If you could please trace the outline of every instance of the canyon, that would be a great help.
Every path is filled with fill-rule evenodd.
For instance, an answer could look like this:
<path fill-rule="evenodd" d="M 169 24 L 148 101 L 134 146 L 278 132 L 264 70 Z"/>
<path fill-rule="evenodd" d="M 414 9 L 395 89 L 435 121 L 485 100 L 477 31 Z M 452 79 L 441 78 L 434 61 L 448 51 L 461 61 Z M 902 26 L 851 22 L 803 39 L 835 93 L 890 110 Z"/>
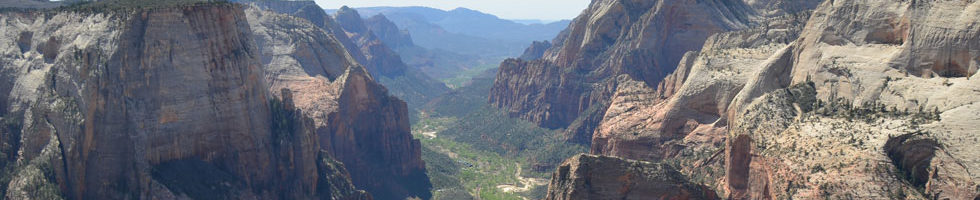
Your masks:
<path fill-rule="evenodd" d="M 86 1 L 0 0 L 0 195 L 7 199 L 672 199 L 980 199 L 980 134 L 980 1 L 773 0 L 594 0 L 573 20 L 542 24 L 523 24 L 466 8 L 443 10 L 421 7 L 344 7 L 326 10 L 313 1 L 259 0 L 199 1 L 106 0 Z"/>

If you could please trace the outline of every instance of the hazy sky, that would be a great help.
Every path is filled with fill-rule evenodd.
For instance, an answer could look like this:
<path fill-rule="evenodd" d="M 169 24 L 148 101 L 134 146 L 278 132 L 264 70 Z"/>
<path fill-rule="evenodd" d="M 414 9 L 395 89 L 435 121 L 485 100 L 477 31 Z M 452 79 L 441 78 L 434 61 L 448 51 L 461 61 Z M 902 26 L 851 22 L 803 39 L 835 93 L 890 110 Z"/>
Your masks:
<path fill-rule="evenodd" d="M 345 5 L 352 7 L 395 6 L 423 6 L 449 10 L 459 7 L 464 7 L 492 14 L 505 19 L 541 19 L 546 20 L 571 19 L 578 15 L 581 11 L 587 7 L 591 0 L 314 0 L 322 7 L 328 9 L 335 9 Z"/>

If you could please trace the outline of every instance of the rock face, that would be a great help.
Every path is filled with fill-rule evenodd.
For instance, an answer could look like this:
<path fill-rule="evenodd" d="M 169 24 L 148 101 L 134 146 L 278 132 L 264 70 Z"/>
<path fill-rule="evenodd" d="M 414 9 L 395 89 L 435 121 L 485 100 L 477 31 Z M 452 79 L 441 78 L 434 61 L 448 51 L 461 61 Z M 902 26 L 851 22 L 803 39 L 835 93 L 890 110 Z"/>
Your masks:
<path fill-rule="evenodd" d="M 374 192 L 379 199 L 402 199 L 408 197 L 432 198 L 429 192 L 431 185 L 425 171 L 425 166 L 421 158 L 421 143 L 411 136 L 407 105 L 393 96 L 389 96 L 384 88 L 372 80 L 365 71 L 353 71 L 344 79 L 344 90 L 338 100 L 340 107 L 338 111 L 330 114 L 327 129 L 332 135 L 321 135 L 321 141 L 330 142 L 327 146 L 333 155 L 348 165 L 356 185 Z"/>
<path fill-rule="evenodd" d="M 395 96 L 405 99 L 410 103 L 410 107 L 416 110 L 431 99 L 449 91 L 445 84 L 432 78 L 425 74 L 419 69 L 407 66 L 399 55 L 389 47 L 389 42 L 396 47 L 405 47 L 412 44 L 409 36 L 401 33 L 396 26 L 381 15 L 368 19 L 371 23 L 367 24 L 356 11 L 347 7 L 343 7 L 336 12 L 337 23 L 340 24 L 346 34 L 354 43 L 365 58 L 363 62 L 373 76 L 378 78 L 379 82 L 389 88 Z M 385 37 L 376 36 L 375 31 L 381 32 Z"/>
<path fill-rule="evenodd" d="M 342 43 L 320 26 L 305 20 L 297 20 L 287 15 L 262 12 L 255 8 L 248 11 L 249 19 L 262 47 L 263 60 L 270 64 L 266 69 L 266 79 L 274 89 L 287 89 L 292 91 L 297 108 L 304 111 L 304 115 L 313 119 L 317 138 L 322 148 L 347 166 L 354 184 L 372 193 L 377 199 L 403 199 L 409 197 L 430 198 L 428 177 L 424 174 L 425 166 L 421 159 L 421 144 L 411 136 L 406 103 L 392 96 L 346 51 Z M 295 2 L 280 2 L 286 4 Z M 309 60 L 318 62 L 303 62 Z"/>
<path fill-rule="evenodd" d="M 305 20 L 255 9 L 245 10 L 241 4 L 221 3 L 163 3 L 150 9 L 122 8 L 115 10 L 75 7 L 79 10 L 25 12 L 7 11 L 0 14 L 0 63 L 0 103 L 0 117 L 5 125 L 0 131 L 3 178 L 2 191 L 6 198 L 77 199 L 372 199 L 371 195 L 353 186 L 358 185 L 379 192 L 382 199 L 398 199 L 415 196 L 428 199 L 428 182 L 420 156 L 420 145 L 409 133 L 406 104 L 386 92 L 330 33 Z"/>
<path fill-rule="evenodd" d="M 418 69 L 407 66 L 398 54 L 389 47 L 389 42 L 399 45 L 411 45 L 411 39 L 401 40 L 409 35 L 394 34 L 390 31 L 398 32 L 398 28 L 382 17 L 369 20 L 372 24 L 367 24 L 353 9 L 347 8 L 338 13 L 336 19 L 332 16 L 328 15 L 312 1 L 242 1 L 264 9 L 305 19 L 332 35 L 349 53 L 356 62 L 362 64 L 376 81 L 388 88 L 391 93 L 409 103 L 410 108 L 416 109 L 429 100 L 449 90 L 444 84 L 426 75 Z M 384 32 L 384 37 L 377 37 L 370 27 Z"/>
<path fill-rule="evenodd" d="M 815 12 L 790 55 L 775 55 L 787 58 L 788 63 L 773 66 L 768 74 L 760 74 L 736 98 L 741 106 L 729 108 L 729 114 L 735 117 L 751 111 L 743 109 L 757 95 L 779 88 L 783 84 L 798 84 L 809 80 L 814 82 L 817 98 L 831 103 L 838 98 L 857 107 L 889 107 L 893 110 L 909 110 L 913 113 L 930 113 L 937 116 L 927 121 L 913 115 L 908 129 L 886 125 L 894 119 L 867 123 L 877 127 L 864 130 L 865 134 L 854 134 L 871 139 L 854 139 L 856 143 L 872 144 L 874 148 L 858 148 L 856 155 L 867 154 L 866 160 L 890 160 L 895 164 L 886 169 L 902 171 L 909 175 L 911 185 L 904 186 L 917 188 L 928 198 L 968 199 L 977 196 L 976 186 L 980 178 L 966 170 L 978 167 L 979 161 L 967 159 L 978 154 L 975 143 L 976 135 L 961 128 L 977 122 L 976 114 L 966 114 L 962 109 L 970 109 L 980 98 L 975 73 L 976 64 L 966 65 L 963 57 L 975 57 L 976 46 L 968 45 L 977 42 L 980 30 L 971 24 L 980 23 L 976 17 L 980 2 L 896 2 L 846 1 L 841 2 L 825 2 Z M 823 196 L 839 197 L 851 195 L 882 196 L 893 195 L 893 191 L 876 191 L 872 187 L 848 192 L 835 192 L 831 189 L 820 189 L 830 193 Z M 839 133 L 860 133 L 861 123 L 850 123 L 842 130 L 854 130 L 849 132 L 839 132 L 834 129 L 826 130 L 825 124 L 804 121 L 796 123 L 820 132 Z M 881 184 L 870 180 L 842 180 L 828 179 L 825 184 L 828 188 Z M 751 150 L 755 152 L 768 152 L 779 147 L 769 141 L 759 139 L 767 135 L 736 133 L 747 135 L 763 148 Z M 845 166 L 862 166 L 861 161 L 842 160 L 832 154 L 819 159 L 824 162 L 837 159 Z M 846 169 L 827 169 L 828 174 L 865 173 Z M 930 140 L 945 144 L 930 155 L 928 145 Z M 904 144 L 895 146 L 894 138 L 902 138 L 915 133 L 917 139 L 899 142 Z M 766 172 L 753 167 L 748 177 L 757 177 Z M 785 154 L 773 154 L 762 159 L 793 158 Z M 892 25 L 846 26 L 857 23 L 878 24 L 893 21 Z M 751 198 L 761 194 L 751 192 L 763 184 L 748 187 Z M 924 180 L 923 171 L 931 172 L 928 181 Z M 752 165 L 766 163 L 753 158 Z M 917 164 L 910 164 L 909 160 L 916 160 Z M 820 163 L 799 161 L 804 164 Z M 913 154 L 919 158 L 907 158 Z M 796 131 L 795 127 L 785 131 Z M 874 16 L 895 16 L 881 18 Z"/>
<path fill-rule="evenodd" d="M 541 59 L 531 61 L 511 60 L 503 62 L 491 93 L 490 103 L 507 110 L 514 116 L 529 120 L 548 128 L 567 128 L 575 131 L 569 133 L 571 138 L 584 138 L 586 142 L 608 106 L 610 98 L 617 88 L 617 76 L 624 75 L 652 86 L 659 82 L 674 69 L 687 52 L 700 50 L 706 39 L 713 34 L 746 28 L 757 23 L 755 20 L 762 17 L 805 10 L 814 3 L 796 2 L 780 4 L 760 1 L 630 1 L 608 0 L 594 2 L 560 35 L 552 41 L 553 46 L 546 51 Z M 591 123 L 572 123 L 577 120 Z"/>
<path fill-rule="evenodd" d="M 713 192 L 704 187 L 688 182 L 686 178 L 667 164 L 654 163 L 603 156 L 580 154 L 569 159 L 562 163 L 554 174 L 548 188 L 547 200 L 598 199 L 718 199 Z"/>
<path fill-rule="evenodd" d="M 620 86 L 613 97 L 612 102 L 593 138 L 592 152 L 646 160 L 657 160 L 677 154 L 680 147 L 692 146 L 683 142 L 670 142 L 678 140 L 691 141 L 707 145 L 704 150 L 721 148 L 723 143 L 728 122 L 727 109 L 739 91 L 747 82 L 746 76 L 755 70 L 758 63 L 770 62 L 769 58 L 772 54 L 785 50 L 791 41 L 797 38 L 807 15 L 797 15 L 774 18 L 760 26 L 743 30 L 718 34 L 707 39 L 704 48 L 698 52 L 689 52 L 678 66 L 677 70 L 662 81 L 654 88 L 624 76 Z M 696 136 L 688 137 L 693 132 Z"/>
<path fill-rule="evenodd" d="M 538 59 L 544 56 L 545 51 L 552 46 L 550 42 L 548 41 L 535 41 L 525 51 L 519 58 L 519 59 L 524 60 L 533 60 Z"/>
<path fill-rule="evenodd" d="M 364 22 L 368 30 L 372 31 L 385 45 L 395 49 L 415 46 L 410 35 L 407 31 L 398 29 L 399 27 L 382 14 L 378 14 L 367 19 Z"/>
<path fill-rule="evenodd" d="M 49 138 L 58 138 L 64 155 L 62 167 L 56 167 L 60 186 L 67 196 L 77 198 L 118 198 L 149 195 L 150 168 L 163 162 L 195 157 L 217 165 L 230 166 L 224 170 L 241 177 L 247 177 L 246 184 L 273 184 L 270 147 L 256 144 L 268 144 L 270 134 L 267 89 L 262 81 L 256 51 L 249 28 L 239 7 L 232 5 L 213 5 L 120 13 L 117 17 L 106 14 L 60 13 L 49 20 L 39 14 L 5 14 L 5 38 L 14 38 L 23 32 L 32 32 L 34 50 L 27 52 L 7 51 L 4 67 L 13 84 L 4 97 L 9 105 L 5 117 L 24 116 L 22 137 L 30 141 L 21 147 L 22 151 L 38 151 Z M 174 36 L 169 34 L 173 30 L 186 30 L 185 34 Z M 30 159 L 32 152 L 22 159 Z"/>
<path fill-rule="evenodd" d="M 342 7 L 336 14 L 337 22 L 354 42 L 359 48 L 361 53 L 365 55 L 366 59 L 364 63 L 369 66 L 369 70 L 373 72 L 376 76 L 394 76 L 404 74 L 407 67 L 395 53 L 391 50 L 370 30 L 366 26 L 360 15 L 354 10 L 347 7 Z"/>
<path fill-rule="evenodd" d="M 980 3 L 939 1 L 889 2 L 850 0 L 822 2 L 811 14 L 795 12 L 764 12 L 766 7 L 793 5 L 797 1 L 746 1 L 745 5 L 758 11 L 744 29 L 716 34 L 706 39 L 702 48 L 684 55 L 674 73 L 656 84 L 631 76 L 620 76 L 610 104 L 593 137 L 592 153 L 634 159 L 672 163 L 693 182 L 709 185 L 722 196 L 734 199 L 807 199 L 820 198 L 843 199 L 897 199 L 908 198 L 969 199 L 977 197 L 978 176 L 967 171 L 980 165 L 975 158 L 980 151 L 975 144 L 977 136 L 971 132 L 980 118 L 972 110 L 980 99 L 980 85 L 973 64 L 962 64 L 976 58 L 977 20 Z"/>

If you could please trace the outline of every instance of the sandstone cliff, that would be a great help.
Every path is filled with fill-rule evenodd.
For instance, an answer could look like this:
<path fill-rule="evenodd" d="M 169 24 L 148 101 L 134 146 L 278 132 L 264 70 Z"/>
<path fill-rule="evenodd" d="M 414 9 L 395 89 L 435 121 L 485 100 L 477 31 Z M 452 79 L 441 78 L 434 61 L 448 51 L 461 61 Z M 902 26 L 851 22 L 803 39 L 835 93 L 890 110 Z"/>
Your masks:
<path fill-rule="evenodd" d="M 392 33 L 399 29 L 384 17 L 379 15 L 370 19 L 370 24 L 366 23 L 356 11 L 347 7 L 342 7 L 336 14 L 337 22 L 343 29 L 366 59 L 361 61 L 378 81 L 389 89 L 394 95 L 404 99 L 409 102 L 412 109 L 418 109 L 430 100 L 448 91 L 448 87 L 443 83 L 430 77 L 417 68 L 407 66 L 402 59 L 389 45 L 399 45 L 403 47 L 411 44 L 411 38 L 398 32 Z M 376 31 L 383 33 L 383 37 L 376 36 Z"/>
<path fill-rule="evenodd" d="M 758 63 L 765 63 L 772 54 L 783 51 L 791 42 L 797 38 L 808 15 L 794 15 L 774 18 L 760 26 L 743 30 L 718 34 L 707 39 L 704 48 L 700 51 L 687 53 L 676 71 L 655 87 L 650 86 L 626 77 L 621 78 L 621 85 L 616 92 L 599 128 L 594 132 L 592 152 L 646 160 L 657 160 L 675 155 L 690 142 L 707 145 L 704 150 L 722 148 L 727 124 L 727 109 L 739 91 L 747 83 L 747 76 L 756 70 Z"/>
<path fill-rule="evenodd" d="M 16 54 L 6 61 L 5 68 L 12 71 L 13 87 L 6 99 L 12 99 L 7 114 L 24 114 L 23 137 L 30 141 L 20 147 L 23 152 L 40 150 L 31 139 L 57 137 L 63 149 L 64 162 L 59 183 L 70 198 L 120 198 L 131 195 L 149 195 L 152 180 L 149 172 L 154 165 L 169 161 L 194 158 L 229 167 L 224 169 L 240 177 L 248 177 L 247 184 L 267 184 L 273 181 L 269 146 L 253 145 L 269 143 L 268 100 L 250 31 L 239 7 L 231 5 L 215 5 L 114 13 L 59 13 L 51 21 L 37 15 L 6 15 L 8 39 L 27 33 L 32 39 L 24 40 L 30 48 L 6 52 Z M 171 30 L 187 30 L 183 35 L 170 35 Z M 36 26 L 17 25 L 27 21 Z M 30 152 L 22 159 L 31 159 Z"/>
<path fill-rule="evenodd" d="M 551 48 L 552 44 L 548 41 L 535 41 L 524 52 L 519 58 L 519 59 L 524 60 L 535 60 L 540 58 L 544 56 L 545 50 L 546 52 L 548 48 Z"/>
<path fill-rule="evenodd" d="M 934 1 L 892 2 L 862 1 L 844 1 L 840 2 L 825 2 L 814 13 L 793 49 L 780 57 L 786 58 L 788 62 L 764 67 L 765 72 L 755 75 L 729 110 L 729 116 L 741 116 L 751 112 L 751 106 L 761 99 L 755 96 L 789 85 L 813 81 L 817 99 L 827 102 L 842 102 L 864 110 L 877 107 L 877 113 L 902 113 L 897 117 L 847 115 L 843 118 L 871 118 L 871 121 L 847 123 L 843 126 L 830 123 L 843 117 L 828 117 L 820 122 L 802 121 L 782 132 L 829 133 L 830 140 L 842 141 L 848 137 L 857 137 L 848 143 L 858 143 L 856 150 L 844 148 L 845 155 L 826 154 L 794 163 L 812 166 L 835 160 L 842 166 L 858 166 L 874 160 L 890 160 L 894 166 L 856 167 L 864 171 L 846 168 L 825 170 L 832 177 L 836 174 L 860 174 L 867 177 L 884 176 L 866 171 L 893 170 L 906 174 L 902 186 L 916 188 L 917 194 L 930 198 L 970 199 L 978 195 L 976 188 L 980 178 L 968 170 L 977 168 L 980 163 L 974 159 L 978 152 L 975 143 L 977 136 L 966 127 L 975 127 L 977 122 L 976 113 L 968 114 L 965 110 L 973 109 L 980 96 L 976 74 L 977 44 L 980 33 L 977 16 L 980 3 L 973 1 L 956 2 Z M 882 178 L 841 180 L 829 178 L 820 183 L 822 196 L 838 197 L 880 195 L 895 195 L 897 190 L 878 191 L 868 185 L 885 184 Z M 733 131 L 732 135 L 750 138 L 756 146 L 751 152 L 771 152 L 780 147 L 771 141 L 765 132 L 757 133 Z M 775 153 L 751 160 L 748 177 L 757 177 L 770 172 L 752 166 L 774 160 L 797 158 L 787 153 Z M 776 185 L 780 180 L 776 179 L 748 185 L 744 190 L 732 189 L 750 197 L 761 196 L 758 188 L 767 185 Z M 847 188 L 862 185 L 858 190 L 839 192 L 832 188 Z M 738 122 L 734 125 L 751 123 L 749 117 L 746 122 Z M 856 162 L 845 158 L 860 157 Z M 914 196 L 904 192 L 896 195 Z M 845 24 L 867 23 L 857 26 Z M 934 117 L 920 117 L 928 113 Z"/>
<path fill-rule="evenodd" d="M 341 9 L 346 12 L 339 12 L 336 18 L 327 14 L 312 1 L 241 1 L 260 8 L 305 19 L 333 36 L 348 52 L 354 61 L 363 65 L 376 81 L 388 88 L 390 93 L 408 102 L 411 109 L 416 109 L 429 100 L 449 90 L 444 84 L 428 76 L 418 69 L 407 66 L 399 55 L 388 46 L 411 44 L 411 39 L 403 40 L 408 35 L 403 35 L 385 32 L 385 37 L 377 37 L 370 27 L 379 30 L 398 31 L 397 27 L 389 27 L 384 25 L 394 25 L 385 19 L 381 18 L 370 20 L 371 24 L 367 24 L 353 9 Z"/>
<path fill-rule="evenodd" d="M 702 49 L 687 54 L 674 73 L 654 87 L 631 77 L 622 77 L 611 104 L 593 139 L 592 153 L 672 163 L 695 182 L 710 185 L 723 196 L 735 199 L 834 198 L 882 199 L 927 198 L 971 199 L 977 197 L 978 176 L 969 170 L 977 167 L 976 134 L 971 133 L 979 119 L 972 110 L 980 97 L 975 69 L 977 32 L 977 2 L 925 1 L 851 1 L 825 1 L 810 15 L 787 15 L 768 18 L 765 22 L 744 30 L 717 34 L 707 39 Z M 794 1 L 769 1 L 769 5 L 790 4 Z M 758 6 L 758 1 L 747 4 Z"/>
<path fill-rule="evenodd" d="M 7 198 L 47 198 L 51 195 L 82 199 L 156 198 L 180 196 L 203 198 L 209 193 L 226 198 L 306 198 L 317 195 L 316 178 L 288 180 L 275 174 L 294 174 L 299 177 L 316 176 L 319 172 L 316 162 L 317 151 L 307 152 L 299 150 L 307 144 L 298 144 L 296 150 L 273 145 L 276 133 L 268 89 L 263 79 L 258 49 L 252 39 L 250 29 L 240 6 L 224 3 L 207 4 L 161 5 L 153 9 L 124 9 L 99 12 L 92 8 L 79 8 L 93 11 L 76 12 L 70 11 L 10 12 L 2 14 L 2 37 L 6 47 L 3 52 L 3 118 L 7 123 L 18 128 L 4 131 L 4 142 L 12 145 L 4 149 L 10 174 L 10 183 L 5 183 Z M 166 173 L 176 169 L 200 169 L 198 177 L 219 182 L 226 187 L 205 189 L 186 184 L 189 179 L 174 179 Z M 313 157 L 305 164 L 282 160 L 293 152 L 310 153 L 296 156 Z M 290 143 L 307 142 L 288 138 L 279 138 Z"/>
<path fill-rule="evenodd" d="M 691 183 L 681 174 L 668 165 L 659 163 L 654 163 L 603 156 L 580 154 L 569 159 L 560 165 L 554 174 L 548 188 L 548 193 L 545 199 L 552 200 L 559 200 L 590 199 L 594 200 L 607 199 L 718 199 L 713 192 L 702 186 Z"/>
<path fill-rule="evenodd" d="M 253 9 L 246 12 L 240 4 L 212 3 L 160 2 L 141 8 L 99 2 L 61 9 L 25 12 L 6 11 L 0 14 L 0 43 L 6 44 L 1 52 L 0 117 L 6 126 L 0 131 L 3 174 L 3 192 L 6 198 L 75 199 L 372 199 L 370 195 L 353 186 L 362 185 L 381 192 L 380 198 L 427 197 L 428 189 L 418 142 L 410 138 L 406 105 L 375 82 L 332 35 L 305 20 Z M 353 123 L 366 118 L 377 121 Z"/>
<path fill-rule="evenodd" d="M 260 44 L 263 57 L 267 64 L 265 76 L 273 90 L 282 89 L 291 90 L 298 109 L 314 121 L 316 136 L 322 148 L 347 166 L 354 184 L 372 193 L 377 199 L 402 199 L 408 197 L 430 198 L 429 183 L 421 157 L 421 147 L 419 141 L 411 138 L 407 105 L 402 101 L 390 95 L 346 50 L 342 43 L 320 26 L 288 15 L 260 11 L 257 7 L 248 10 L 248 17 Z"/>
<path fill-rule="evenodd" d="M 815 4 L 805 2 L 777 3 L 766 1 L 635 1 L 606 0 L 594 2 L 560 35 L 552 41 L 553 46 L 545 51 L 541 59 L 531 61 L 519 60 L 508 60 L 503 63 L 491 93 L 490 104 L 508 110 L 511 115 L 532 121 L 546 128 L 568 128 L 568 136 L 571 140 L 583 143 L 591 142 L 591 134 L 602 117 L 617 86 L 616 76 L 625 75 L 649 85 L 655 85 L 674 70 L 686 52 L 700 50 L 706 38 L 716 33 L 742 29 L 758 24 L 760 20 L 767 17 L 807 10 Z"/>

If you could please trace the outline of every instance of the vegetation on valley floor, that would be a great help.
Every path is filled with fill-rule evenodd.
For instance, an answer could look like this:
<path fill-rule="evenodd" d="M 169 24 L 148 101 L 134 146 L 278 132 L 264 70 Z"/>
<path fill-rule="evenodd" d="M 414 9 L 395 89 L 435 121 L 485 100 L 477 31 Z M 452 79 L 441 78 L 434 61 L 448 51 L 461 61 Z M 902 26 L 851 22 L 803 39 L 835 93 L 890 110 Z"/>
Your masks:
<path fill-rule="evenodd" d="M 486 99 L 492 79 L 485 73 L 475 79 L 468 85 L 442 97 L 429 105 L 419 116 L 419 120 L 413 126 L 413 134 L 423 142 L 423 159 L 426 163 L 428 174 L 433 184 L 433 192 L 435 199 L 467 199 L 476 196 L 480 199 L 538 199 L 543 198 L 552 171 L 561 161 L 575 154 L 587 151 L 586 147 L 566 142 L 559 137 L 561 131 L 544 129 L 526 121 L 509 117 L 503 112 L 486 104 Z M 525 187 L 528 179 L 521 180 L 517 175 L 519 170 L 522 177 L 530 178 L 536 185 L 532 187 Z M 507 191 L 501 188 L 529 188 L 529 190 Z"/>

